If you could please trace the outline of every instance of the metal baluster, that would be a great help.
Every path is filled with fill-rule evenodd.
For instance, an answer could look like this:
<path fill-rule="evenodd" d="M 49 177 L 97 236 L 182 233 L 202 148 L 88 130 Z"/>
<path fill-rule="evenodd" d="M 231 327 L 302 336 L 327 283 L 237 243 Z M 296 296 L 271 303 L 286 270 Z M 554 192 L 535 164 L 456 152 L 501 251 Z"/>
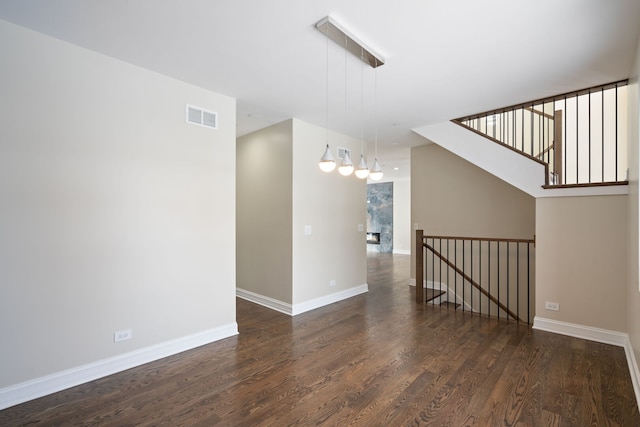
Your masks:
<path fill-rule="evenodd" d="M 479 240 L 479 284 L 481 290 L 482 288 L 482 240 Z M 479 311 L 480 317 L 482 314 L 482 293 L 480 292 L 478 297 L 479 301 Z"/>
<path fill-rule="evenodd" d="M 513 136 L 512 143 L 512 147 L 516 148 L 517 146 L 517 129 L 516 122 L 517 122 L 516 118 L 517 114 L 515 109 L 513 109 L 512 112 L 512 128 Z"/>
<path fill-rule="evenodd" d="M 462 271 L 463 271 L 462 290 L 462 299 L 463 305 L 462 303 L 463 310 L 464 312 L 465 295 L 465 278 L 464 280 L 465 274 L 465 241 L 466 240 L 462 239 L 462 262 L 463 266 Z"/>
<path fill-rule="evenodd" d="M 470 245 L 469 245 L 471 249 L 471 281 L 469 288 L 469 292 L 471 295 L 471 312 L 473 312 L 473 286 L 471 283 L 473 283 L 473 240 L 471 240 Z"/>
<path fill-rule="evenodd" d="M 579 176 L 579 98 L 576 94 L 575 100 L 576 98 L 576 183 L 578 184 L 580 183 Z"/>
<path fill-rule="evenodd" d="M 567 137 L 568 117 L 568 111 L 567 98 L 565 94 L 564 99 L 564 111 L 563 118 L 564 138 L 563 142 L 564 146 L 563 154 L 564 164 L 563 174 L 563 178 L 562 182 L 566 184 L 567 182 L 567 161 L 568 153 L 567 149 L 568 145 Z"/>
<path fill-rule="evenodd" d="M 498 301 L 501 301 L 500 296 L 500 247 L 500 243 L 498 240 L 497 245 L 497 275 L 498 297 Z M 499 319 L 500 317 L 500 306 L 497 307 L 497 313 Z"/>
<path fill-rule="evenodd" d="M 591 182 L 591 91 L 590 89 L 588 94 L 589 106 L 589 182 Z"/>
<path fill-rule="evenodd" d="M 521 151 L 524 152 L 524 119 L 524 107 L 520 110 L 522 110 L 522 122 L 521 120 L 522 130 Z"/>
<path fill-rule="evenodd" d="M 488 251 L 488 282 L 489 294 L 491 294 L 491 241 L 487 241 Z M 491 300 L 489 300 L 488 303 L 488 316 L 491 317 L 491 308 L 490 310 L 491 304 Z"/>
<path fill-rule="evenodd" d="M 439 263 L 439 291 L 441 294 L 442 290 L 442 257 L 439 257 L 440 262 Z M 439 242 L 439 253 L 442 254 L 442 240 L 440 237 Z M 441 296 L 440 298 L 439 296 L 439 301 L 442 302 Z"/>
<path fill-rule="evenodd" d="M 549 156 L 549 164 L 551 159 L 553 159 L 553 174 L 554 180 L 553 184 L 559 184 L 560 177 L 555 178 L 557 170 L 556 157 L 556 134 L 555 130 L 556 126 L 555 122 L 556 118 L 556 100 L 554 97 L 553 104 L 553 131 L 552 129 L 553 135 L 553 157 Z"/>
<path fill-rule="evenodd" d="M 520 247 L 520 242 L 516 242 L 517 252 L 516 257 L 517 255 L 516 261 L 517 259 L 517 269 L 516 274 L 517 272 L 516 284 L 517 288 L 516 289 L 516 303 L 517 305 L 516 310 L 517 320 L 519 323 L 520 319 L 520 313 L 519 309 L 520 305 L 520 252 L 519 245 Z"/>
<path fill-rule="evenodd" d="M 451 294 L 449 286 L 450 282 L 449 276 L 450 268 L 451 267 L 447 266 L 447 300 L 448 304 L 450 301 L 450 294 Z M 447 253 L 447 259 L 450 259 L 450 255 L 449 246 L 450 239 L 447 239 L 447 245 L 446 243 Z M 449 308 L 449 305 L 447 305 L 447 308 Z"/>
<path fill-rule="evenodd" d="M 456 298 L 454 302 L 457 304 L 457 299 L 458 295 L 457 290 L 457 282 L 458 272 L 456 271 L 454 275 L 454 291 Z M 454 242 L 454 263 L 457 267 L 457 239 L 455 239 Z"/>
<path fill-rule="evenodd" d="M 507 266 L 506 264 L 507 272 L 507 305 L 506 303 L 507 311 L 507 320 L 509 320 L 510 302 L 510 276 L 509 272 L 510 256 L 510 243 L 508 242 L 506 243 L 507 249 Z"/>
<path fill-rule="evenodd" d="M 615 88 L 615 160 L 614 158 L 615 164 L 615 176 L 614 180 L 617 181 L 619 180 L 618 175 L 618 83 L 616 83 Z"/>
<path fill-rule="evenodd" d="M 431 280 L 432 292 L 436 291 L 435 290 L 435 254 L 433 250 L 432 252 L 432 282 Z M 436 249 L 435 248 L 435 238 L 436 237 L 432 238 L 432 248 Z"/>
<path fill-rule="evenodd" d="M 530 264 L 530 253 L 531 243 L 528 243 L 527 246 L 527 323 L 529 324 L 531 323 L 530 318 Z"/>

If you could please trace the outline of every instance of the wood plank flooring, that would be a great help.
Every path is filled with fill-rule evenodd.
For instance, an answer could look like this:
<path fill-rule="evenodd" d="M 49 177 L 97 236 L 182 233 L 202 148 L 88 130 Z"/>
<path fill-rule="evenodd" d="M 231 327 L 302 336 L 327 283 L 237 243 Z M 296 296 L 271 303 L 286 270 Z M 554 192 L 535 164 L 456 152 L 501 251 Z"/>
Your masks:
<path fill-rule="evenodd" d="M 127 426 L 131 425 L 206 426 L 403 426 L 407 425 L 498 426 L 640 426 L 640 419 L 623 348 L 532 330 L 528 327 L 432 305 L 417 305 L 408 283 L 409 256 L 380 255 L 369 257 L 369 293 L 292 318 L 242 300 L 236 302 L 240 335 L 1 411 L 0 426 L 36 425 L 75 426 L 82 425 Z"/>

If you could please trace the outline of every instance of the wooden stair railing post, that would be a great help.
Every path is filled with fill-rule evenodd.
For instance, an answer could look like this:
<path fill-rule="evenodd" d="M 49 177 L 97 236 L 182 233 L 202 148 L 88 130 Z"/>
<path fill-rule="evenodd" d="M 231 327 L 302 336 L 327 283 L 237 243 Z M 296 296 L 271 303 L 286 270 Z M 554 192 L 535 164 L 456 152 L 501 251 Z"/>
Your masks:
<path fill-rule="evenodd" d="M 424 270 L 423 239 L 423 230 L 416 230 L 415 243 L 415 264 L 416 268 L 415 275 L 416 297 L 416 302 L 421 304 L 424 303 L 424 298 L 423 275 Z"/>

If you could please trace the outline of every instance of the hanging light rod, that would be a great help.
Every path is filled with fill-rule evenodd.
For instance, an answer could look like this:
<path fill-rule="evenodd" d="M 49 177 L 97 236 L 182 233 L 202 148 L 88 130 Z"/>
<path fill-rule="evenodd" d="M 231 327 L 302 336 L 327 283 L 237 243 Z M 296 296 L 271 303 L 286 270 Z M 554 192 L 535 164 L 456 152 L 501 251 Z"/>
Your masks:
<path fill-rule="evenodd" d="M 362 60 L 373 68 L 377 68 L 385 63 L 383 58 L 359 40 L 334 19 L 328 16 L 316 23 L 316 29 L 326 35 L 332 40 L 351 53 Z"/>

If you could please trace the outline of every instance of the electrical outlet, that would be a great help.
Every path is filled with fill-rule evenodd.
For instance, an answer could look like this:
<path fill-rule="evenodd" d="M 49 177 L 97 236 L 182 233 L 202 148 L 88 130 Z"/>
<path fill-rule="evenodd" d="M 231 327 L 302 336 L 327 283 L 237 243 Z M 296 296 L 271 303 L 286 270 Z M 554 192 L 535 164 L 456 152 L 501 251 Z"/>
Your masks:
<path fill-rule="evenodd" d="M 311 235 L 312 233 L 312 226 L 308 225 L 304 227 L 304 234 L 307 235 Z"/>
<path fill-rule="evenodd" d="M 364 230 L 364 225 L 362 224 L 358 224 L 358 232 L 363 232 Z"/>
<path fill-rule="evenodd" d="M 336 286 L 336 280 L 330 280 L 329 285 L 331 287 Z"/>
<path fill-rule="evenodd" d="M 559 303 L 555 302 L 547 302 L 549 301 L 545 302 L 545 309 L 555 311 L 559 311 Z"/>
<path fill-rule="evenodd" d="M 114 332 L 114 342 L 118 342 L 131 339 L 132 337 L 132 331 L 133 330 L 130 329 L 126 330 L 118 331 Z"/>

